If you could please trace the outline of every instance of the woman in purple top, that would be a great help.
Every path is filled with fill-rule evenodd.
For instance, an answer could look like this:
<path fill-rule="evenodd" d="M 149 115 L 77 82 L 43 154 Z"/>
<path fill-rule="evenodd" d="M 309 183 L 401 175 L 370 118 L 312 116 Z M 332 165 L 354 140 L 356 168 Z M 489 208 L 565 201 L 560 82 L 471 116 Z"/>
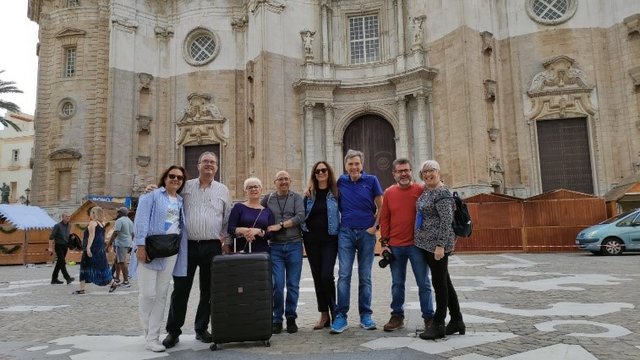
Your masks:
<path fill-rule="evenodd" d="M 262 185 L 260 180 L 254 177 L 250 177 L 244 181 L 244 187 L 246 198 L 245 202 L 236 204 L 231 211 L 228 224 L 228 232 L 231 236 L 223 248 L 224 253 L 233 252 L 233 238 L 236 238 L 236 252 L 249 252 L 249 243 L 251 243 L 251 252 L 269 252 L 269 246 L 268 241 L 271 235 L 267 230 L 268 225 L 275 223 L 275 218 L 272 212 L 260 204 L 260 200 L 262 192 Z"/>

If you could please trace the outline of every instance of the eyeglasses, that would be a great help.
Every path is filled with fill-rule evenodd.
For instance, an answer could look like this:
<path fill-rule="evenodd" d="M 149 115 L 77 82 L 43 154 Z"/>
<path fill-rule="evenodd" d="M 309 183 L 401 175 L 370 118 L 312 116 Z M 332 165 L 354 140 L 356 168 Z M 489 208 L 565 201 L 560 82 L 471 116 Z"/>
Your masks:
<path fill-rule="evenodd" d="M 173 174 L 169 174 L 167 175 L 170 180 L 174 180 L 177 179 L 178 181 L 182 181 L 184 180 L 184 176 L 180 175 Z"/>
<path fill-rule="evenodd" d="M 407 173 L 405 174 L 411 173 L 412 170 L 410 169 L 403 169 L 399 170 L 395 170 L 394 172 L 399 174 L 403 174 Z"/>
<path fill-rule="evenodd" d="M 259 185 L 249 185 L 251 186 L 247 186 L 246 189 L 247 190 L 261 189 L 260 188 L 262 187 Z"/>
<path fill-rule="evenodd" d="M 290 180 L 290 178 L 286 177 L 280 177 L 276 179 L 276 181 L 285 182 Z"/>
<path fill-rule="evenodd" d="M 321 173 L 323 174 L 328 172 L 328 169 L 326 168 L 318 168 L 320 169 L 316 169 L 314 173 L 317 175 L 321 174 Z"/>
<path fill-rule="evenodd" d="M 215 160 L 201 160 L 200 163 L 203 164 L 207 164 L 216 165 L 217 163 L 217 161 Z"/>

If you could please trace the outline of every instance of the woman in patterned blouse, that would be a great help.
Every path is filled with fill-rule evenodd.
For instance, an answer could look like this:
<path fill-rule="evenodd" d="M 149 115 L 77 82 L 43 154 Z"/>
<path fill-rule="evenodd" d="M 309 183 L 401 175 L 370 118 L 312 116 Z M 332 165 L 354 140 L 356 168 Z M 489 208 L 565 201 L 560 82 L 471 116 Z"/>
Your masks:
<path fill-rule="evenodd" d="M 452 194 L 440 179 L 440 165 L 434 160 L 427 160 L 421 166 L 421 176 L 425 183 L 424 191 L 417 201 L 417 215 L 415 237 L 416 246 L 422 250 L 431 271 L 432 281 L 436 299 L 436 310 L 433 323 L 420 334 L 420 339 L 437 339 L 459 332 L 462 336 L 465 332 L 465 325 L 463 321 L 456 292 L 452 284 L 448 270 L 448 259 L 455 246 L 455 235 L 452 228 L 453 214 L 453 203 Z M 444 323 L 448 307 L 452 319 L 445 328 Z"/>

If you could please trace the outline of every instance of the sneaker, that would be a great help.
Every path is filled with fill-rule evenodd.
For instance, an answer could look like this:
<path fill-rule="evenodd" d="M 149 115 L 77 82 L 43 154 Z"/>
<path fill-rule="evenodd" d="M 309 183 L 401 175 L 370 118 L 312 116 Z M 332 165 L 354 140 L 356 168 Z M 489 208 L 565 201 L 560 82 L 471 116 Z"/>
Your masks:
<path fill-rule="evenodd" d="M 361 316 L 360 326 L 364 329 L 367 330 L 375 330 L 376 328 L 376 324 L 374 320 L 372 319 L 370 314 L 366 314 Z"/>
<path fill-rule="evenodd" d="M 331 328 L 330 333 L 335 334 L 339 334 L 341 333 L 348 328 L 348 325 L 346 317 L 344 315 L 338 314 L 335 318 L 331 326 Z"/>
<path fill-rule="evenodd" d="M 131 284 L 127 281 L 123 282 L 120 286 L 121 286 L 125 288 L 130 288 L 131 286 Z"/>
<path fill-rule="evenodd" d="M 404 326 L 404 316 L 400 315 L 393 314 L 387 324 L 384 325 L 383 330 L 388 332 L 403 328 Z"/>
<path fill-rule="evenodd" d="M 153 340 L 151 341 L 147 341 L 145 347 L 145 349 L 155 352 L 164 352 L 166 349 L 167 348 L 163 345 L 157 340 Z"/>

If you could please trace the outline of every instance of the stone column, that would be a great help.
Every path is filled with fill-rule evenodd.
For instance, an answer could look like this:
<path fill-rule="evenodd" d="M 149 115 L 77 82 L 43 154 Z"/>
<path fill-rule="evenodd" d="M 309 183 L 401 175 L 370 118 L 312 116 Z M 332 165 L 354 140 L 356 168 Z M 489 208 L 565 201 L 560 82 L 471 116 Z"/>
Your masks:
<path fill-rule="evenodd" d="M 403 5 L 403 0 L 396 0 L 397 16 L 397 27 L 398 45 L 397 68 L 397 72 L 403 72 L 405 69 L 405 57 L 404 59 L 405 51 L 405 41 L 404 28 Z"/>
<path fill-rule="evenodd" d="M 427 151 L 427 143 L 430 139 L 428 135 L 427 122 L 428 122 L 426 104 L 426 96 L 423 92 L 419 92 L 414 95 L 417 101 L 417 133 L 415 136 L 415 143 L 417 148 L 418 162 L 426 161 L 428 156 Z"/>
<path fill-rule="evenodd" d="M 323 78 L 331 78 L 331 71 L 329 63 L 329 35 L 328 12 L 328 5 L 325 1 L 321 5 L 321 12 L 322 16 L 321 20 L 322 24 L 322 51 L 323 73 Z"/>
<path fill-rule="evenodd" d="M 306 164 L 308 165 L 312 164 L 315 160 L 314 148 L 315 148 L 313 132 L 313 111 L 315 103 L 306 101 L 304 104 L 304 132 L 305 136 L 304 136 L 306 148 Z M 307 166 L 305 166 L 305 171 L 309 171 Z"/>
<path fill-rule="evenodd" d="M 333 103 L 324 103 L 325 119 L 325 157 L 326 161 L 331 162 L 333 157 L 334 137 L 333 135 L 334 131 L 334 122 Z"/>
<path fill-rule="evenodd" d="M 407 114 L 406 105 L 406 100 L 404 95 L 402 96 L 397 96 L 396 98 L 397 112 L 399 129 L 398 140 L 399 138 L 398 148 L 398 152 L 397 157 L 403 157 L 408 158 L 408 140 L 407 136 L 408 132 L 407 129 L 406 112 Z"/>

